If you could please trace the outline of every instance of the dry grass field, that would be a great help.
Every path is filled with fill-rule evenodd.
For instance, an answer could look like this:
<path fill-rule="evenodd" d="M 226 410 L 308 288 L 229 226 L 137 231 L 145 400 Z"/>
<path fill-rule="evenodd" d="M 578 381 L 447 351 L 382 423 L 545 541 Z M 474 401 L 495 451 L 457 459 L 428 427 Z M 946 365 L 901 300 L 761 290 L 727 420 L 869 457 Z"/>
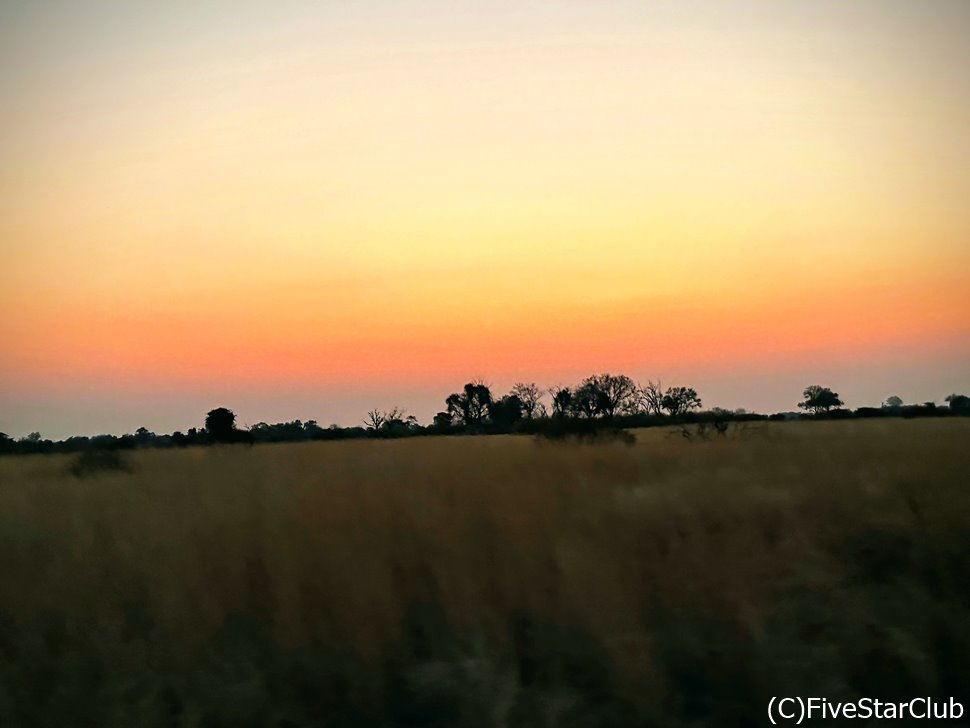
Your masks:
<path fill-rule="evenodd" d="M 876 420 L 756 424 L 706 442 L 687 442 L 668 429 L 638 430 L 636 445 L 555 443 L 514 436 L 431 438 L 136 451 L 128 455 L 131 472 L 107 471 L 78 479 L 69 473 L 75 456 L 0 457 L 0 726 L 90 726 L 718 726 L 761 725 L 768 695 L 818 695 L 831 698 L 962 694 L 970 671 L 970 419 Z"/>

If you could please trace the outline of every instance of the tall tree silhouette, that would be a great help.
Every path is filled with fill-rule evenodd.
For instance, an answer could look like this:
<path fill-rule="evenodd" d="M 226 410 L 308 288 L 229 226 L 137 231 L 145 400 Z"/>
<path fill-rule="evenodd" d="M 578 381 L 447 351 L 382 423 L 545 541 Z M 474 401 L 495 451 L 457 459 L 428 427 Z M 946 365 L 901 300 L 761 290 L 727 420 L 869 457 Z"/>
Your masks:
<path fill-rule="evenodd" d="M 215 442 L 229 442 L 233 441 L 235 426 L 235 414 L 227 408 L 219 407 L 208 412 L 205 421 L 205 429 L 209 435 L 210 439 Z"/>
<path fill-rule="evenodd" d="M 599 399 L 600 393 L 595 383 L 587 379 L 578 386 L 572 394 L 571 407 L 571 411 L 573 415 L 589 418 L 595 417 L 599 411 Z"/>
<path fill-rule="evenodd" d="M 465 383 L 462 393 L 452 393 L 446 400 L 447 410 L 454 424 L 463 424 L 471 426 L 477 426 L 483 424 L 487 418 L 492 401 L 492 395 L 488 386 L 481 382 Z"/>
<path fill-rule="evenodd" d="M 573 410 L 573 391 L 568 387 L 561 387 L 553 387 L 550 391 L 552 397 L 553 411 L 553 416 L 561 418 L 569 416 Z"/>
<path fill-rule="evenodd" d="M 640 386 L 639 393 L 640 405 L 645 412 L 656 415 L 661 415 L 663 412 L 663 398 L 664 394 L 661 381 L 654 382 L 649 380 L 647 385 Z"/>

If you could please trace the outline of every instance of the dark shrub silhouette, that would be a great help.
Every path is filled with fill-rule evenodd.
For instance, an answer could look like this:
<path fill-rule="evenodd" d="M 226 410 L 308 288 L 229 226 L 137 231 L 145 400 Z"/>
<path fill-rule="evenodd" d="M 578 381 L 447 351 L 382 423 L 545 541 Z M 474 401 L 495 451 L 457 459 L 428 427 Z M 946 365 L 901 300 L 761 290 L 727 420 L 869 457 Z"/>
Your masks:
<path fill-rule="evenodd" d="M 255 437 L 250 431 L 235 429 L 230 433 L 228 442 L 232 443 L 253 444 L 255 441 Z"/>
<path fill-rule="evenodd" d="M 443 411 L 435 414 L 433 418 L 432 428 L 437 432 L 449 432 L 452 428 L 452 416 L 449 412 Z"/>
<path fill-rule="evenodd" d="M 585 418 L 572 418 L 558 417 L 545 420 L 536 433 L 539 441 L 546 440 L 565 442 L 577 442 L 593 444 L 599 443 L 620 442 L 624 444 L 631 445 L 636 442 L 636 437 L 632 432 L 599 419 Z"/>
<path fill-rule="evenodd" d="M 501 430 L 508 430 L 517 422 L 524 418 L 524 407 L 522 402 L 517 395 L 511 394 L 503 397 L 493 402 L 490 407 L 490 420 L 495 427 Z"/>
<path fill-rule="evenodd" d="M 70 465 L 69 470 L 75 477 L 82 478 L 102 472 L 131 472 L 131 467 L 118 449 L 93 448 L 81 452 Z"/>

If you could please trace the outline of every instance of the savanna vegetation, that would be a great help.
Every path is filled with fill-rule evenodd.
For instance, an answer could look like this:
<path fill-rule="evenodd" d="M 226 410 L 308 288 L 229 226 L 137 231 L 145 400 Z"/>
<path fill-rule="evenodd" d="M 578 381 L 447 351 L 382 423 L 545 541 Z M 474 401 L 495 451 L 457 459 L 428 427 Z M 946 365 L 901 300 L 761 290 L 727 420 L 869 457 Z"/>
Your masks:
<path fill-rule="evenodd" d="M 821 695 L 833 700 L 866 697 L 961 696 L 970 676 L 970 449 L 970 420 L 960 418 L 885 419 L 732 422 L 717 436 L 684 438 L 681 426 L 634 430 L 635 441 L 594 438 L 590 443 L 508 435 L 133 450 L 88 457 L 60 454 L 0 458 L 0 722 L 5 726 L 735 726 L 763 724 L 768 696 Z"/>
<path fill-rule="evenodd" d="M 37 431 L 16 439 L 0 431 L 0 454 L 21 454 L 81 452 L 76 475 L 88 472 L 87 462 L 107 456 L 89 454 L 93 450 L 122 450 L 236 443 L 271 443 L 375 438 L 384 439 L 433 435 L 534 434 L 553 439 L 615 436 L 623 429 L 678 425 L 686 438 L 725 434 L 730 423 L 803 418 L 842 419 L 884 417 L 916 418 L 923 417 L 970 416 L 970 396 L 951 394 L 945 398 L 946 406 L 939 408 L 935 402 L 906 405 L 899 396 L 891 396 L 879 407 L 846 408 L 837 392 L 817 384 L 806 387 L 797 406 L 805 413 L 787 412 L 768 415 L 716 407 L 705 409 L 695 388 L 678 386 L 664 388 L 661 382 L 639 384 L 627 376 L 606 373 L 587 377 L 576 385 L 541 388 L 535 383 L 517 382 L 506 395 L 496 395 L 484 381 L 471 382 L 445 399 L 445 409 L 436 414 L 429 425 L 422 425 L 416 417 L 397 405 L 388 410 L 375 408 L 367 412 L 360 425 L 344 427 L 334 424 L 324 428 L 314 419 L 239 427 L 233 410 L 221 406 L 207 412 L 203 427 L 159 435 L 144 427 L 125 435 L 72 436 L 60 441 L 47 440 Z"/>

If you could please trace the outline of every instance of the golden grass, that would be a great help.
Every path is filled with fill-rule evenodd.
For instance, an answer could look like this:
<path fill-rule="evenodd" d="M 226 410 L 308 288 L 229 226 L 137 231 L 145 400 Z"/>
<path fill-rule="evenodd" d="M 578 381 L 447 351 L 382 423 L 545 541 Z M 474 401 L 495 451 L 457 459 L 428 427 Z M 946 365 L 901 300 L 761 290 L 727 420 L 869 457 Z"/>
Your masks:
<path fill-rule="evenodd" d="M 757 654 L 770 675 L 807 644 L 826 650 L 825 640 L 779 632 L 779 619 L 796 631 L 812 627 L 800 610 L 820 609 L 847 630 L 879 623 L 907 644 L 900 659 L 933 660 L 925 651 L 920 615 L 901 615 L 897 623 L 871 614 L 881 589 L 923 590 L 904 607 L 965 599 L 952 566 L 936 564 L 968 549 L 970 419 L 878 420 L 758 424 L 709 442 L 686 442 L 667 429 L 640 430 L 635 445 L 550 443 L 517 436 L 427 438 L 137 451 L 130 455 L 131 474 L 107 472 L 79 480 L 67 474 L 71 456 L 0 457 L 0 613 L 19 640 L 40 615 L 58 615 L 106 654 L 187 665 L 232 615 L 247 614 L 267 624 L 281 650 L 318 643 L 346 649 L 376 664 L 388 645 L 400 639 L 403 618 L 413 603 L 437 603 L 456 634 L 491 645 L 498 654 L 514 653 L 509 621 L 517 613 L 580 631 L 602 646 L 616 669 L 618 692 L 643 705 L 679 689 L 669 653 L 687 654 L 708 624 L 722 625 Z M 131 613 L 135 606 L 145 627 L 133 657 Z M 672 622 L 703 626 L 674 643 Z M 773 664 L 772 649 L 786 639 L 794 644 Z"/>

